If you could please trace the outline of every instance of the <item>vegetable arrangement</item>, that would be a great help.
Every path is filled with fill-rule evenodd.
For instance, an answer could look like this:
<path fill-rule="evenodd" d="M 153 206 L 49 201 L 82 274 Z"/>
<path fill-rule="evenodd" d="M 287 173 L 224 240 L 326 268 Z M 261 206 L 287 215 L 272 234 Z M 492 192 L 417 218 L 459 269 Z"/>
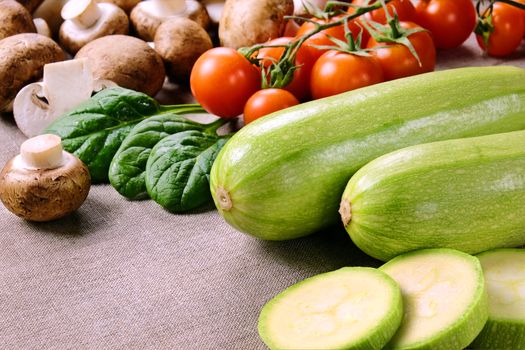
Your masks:
<path fill-rule="evenodd" d="M 211 172 L 211 190 L 219 213 L 234 227 L 259 238 L 273 240 L 292 239 L 310 234 L 339 221 L 337 211 L 343 191 L 351 175 L 368 162 L 391 151 L 420 143 L 520 130 L 525 129 L 525 69 L 501 66 L 480 68 L 464 68 L 429 73 L 370 86 L 317 101 L 308 102 L 273 114 L 248 125 L 235 134 L 219 154 Z"/>
<path fill-rule="evenodd" d="M 65 149 L 79 157 L 89 168 L 93 182 L 109 182 L 123 195 L 132 199 L 144 197 L 146 193 L 153 199 L 168 210 L 178 212 L 192 209 L 210 200 L 208 176 L 213 161 L 226 140 L 228 136 L 218 136 L 216 130 L 225 123 L 222 119 L 208 125 L 193 122 L 180 115 L 204 112 L 199 105 L 160 106 L 154 99 L 144 94 L 121 88 L 109 88 L 97 94 L 87 102 L 62 116 L 47 128 L 46 132 L 60 136 Z"/>

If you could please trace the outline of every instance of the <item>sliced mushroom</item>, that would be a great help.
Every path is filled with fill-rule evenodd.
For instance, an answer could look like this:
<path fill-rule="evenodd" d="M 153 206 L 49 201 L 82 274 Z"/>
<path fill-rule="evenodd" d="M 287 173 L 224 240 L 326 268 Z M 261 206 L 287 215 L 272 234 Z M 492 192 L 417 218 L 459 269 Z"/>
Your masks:
<path fill-rule="evenodd" d="M 65 21 L 62 24 L 59 31 L 59 41 L 62 47 L 72 54 L 74 54 L 83 46 L 97 38 L 108 35 L 117 34 L 127 34 L 129 29 L 129 22 L 126 13 L 116 5 L 108 3 L 98 3 L 93 0 L 75 0 L 67 3 L 62 9 L 61 14 Z"/>
<path fill-rule="evenodd" d="M 18 93 L 14 101 L 13 109 L 15 122 L 24 135 L 32 137 L 42 133 L 47 126 L 64 113 L 71 110 L 91 97 L 93 93 L 107 87 L 117 86 L 113 82 L 105 80 L 95 80 L 90 62 L 86 58 L 48 64 L 44 66 L 43 82 L 35 83 L 26 86 Z"/>
<path fill-rule="evenodd" d="M 153 41 L 157 29 L 164 20 L 175 17 L 181 17 L 188 18 L 196 22 L 203 28 L 207 28 L 210 20 L 205 7 L 200 2 L 193 0 L 148 0 L 140 3 L 131 11 L 130 18 L 131 22 L 139 37 L 146 41 Z"/>
<path fill-rule="evenodd" d="M 35 33 L 36 29 L 32 19 L 32 16 L 26 8 L 15 0 L 2 0 L 0 3 L 0 40 L 13 35 L 23 33 Z"/>
<path fill-rule="evenodd" d="M 0 82 L 0 112 L 7 112 L 12 110 L 12 102 L 19 90 L 28 84 L 41 79 L 44 65 L 48 63 L 60 61 L 66 58 L 64 53 L 57 43 L 49 38 L 39 34 L 33 33 L 27 33 L 23 34 L 19 34 L 0 40 Z"/>
<path fill-rule="evenodd" d="M 21 146 L 20 153 L 8 162 L 0 173 L 0 199 L 6 208 L 18 216 L 31 221 L 41 222 L 54 220 L 65 216 L 79 208 L 85 200 L 89 192 L 91 182 L 88 168 L 75 156 L 62 150 L 60 137 L 48 134 L 38 136 L 24 142 Z"/>

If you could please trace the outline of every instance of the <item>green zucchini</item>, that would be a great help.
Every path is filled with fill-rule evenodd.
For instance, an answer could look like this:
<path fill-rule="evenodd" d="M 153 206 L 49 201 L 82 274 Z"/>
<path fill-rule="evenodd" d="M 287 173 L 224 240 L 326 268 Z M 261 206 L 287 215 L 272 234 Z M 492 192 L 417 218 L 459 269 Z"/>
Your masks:
<path fill-rule="evenodd" d="M 499 247 L 512 247 L 525 244 L 525 130 L 508 133 L 431 143 L 408 147 L 388 154 L 371 162 L 357 172 L 349 182 L 342 197 L 340 212 L 347 231 L 356 245 L 368 255 L 384 261 L 404 252 L 422 248 L 443 247 L 456 249 L 473 254 Z"/>
<path fill-rule="evenodd" d="M 288 288 L 268 302 L 263 308 L 260 314 L 258 328 L 260 336 L 270 349 L 345 349 L 378 350 L 384 347 L 400 326 L 403 315 L 403 304 L 399 286 L 386 274 L 376 269 L 365 267 L 346 267 L 338 270 L 311 277 Z"/>
<path fill-rule="evenodd" d="M 449 139 L 490 134 L 525 129 L 525 70 L 515 67 L 465 68 L 435 72 L 383 83 L 300 105 L 278 112 L 249 124 L 232 137 L 219 154 L 211 173 L 211 191 L 220 214 L 232 225 L 239 230 L 263 239 L 274 240 L 290 239 L 307 235 L 338 221 L 337 210 L 341 195 L 351 175 L 368 162 L 386 153 L 411 145 Z"/>
<path fill-rule="evenodd" d="M 404 318 L 399 329 L 384 349 L 407 350 L 425 349 L 440 350 L 461 350 L 471 343 L 484 327 L 488 317 L 488 301 L 483 273 L 479 260 L 473 256 L 451 249 L 425 249 L 404 254 L 393 259 L 379 268 L 395 280 L 401 288 L 404 304 Z"/>
<path fill-rule="evenodd" d="M 485 326 L 474 342 L 469 348 L 473 349 L 494 350 L 504 349 L 525 350 L 525 249 L 495 249 L 478 255 L 485 277 L 489 300 L 489 318 Z"/>

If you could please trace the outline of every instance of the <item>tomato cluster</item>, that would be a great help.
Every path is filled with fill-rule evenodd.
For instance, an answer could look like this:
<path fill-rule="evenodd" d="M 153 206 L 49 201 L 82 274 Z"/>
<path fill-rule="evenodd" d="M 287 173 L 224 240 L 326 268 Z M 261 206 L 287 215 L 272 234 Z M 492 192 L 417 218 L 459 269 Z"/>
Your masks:
<path fill-rule="evenodd" d="M 330 18 L 317 19 L 313 18 L 299 26 L 288 26 L 288 36 L 271 40 L 245 57 L 236 50 L 227 48 L 215 48 L 205 53 L 197 60 L 190 78 L 191 90 L 198 102 L 211 113 L 224 118 L 232 118 L 244 113 L 245 124 L 264 115 L 312 99 L 318 99 L 389 80 L 401 78 L 434 70 L 437 49 L 450 49 L 459 46 L 472 34 L 477 22 L 476 10 L 471 0 L 419 0 L 413 5 L 410 0 L 392 0 L 385 5 L 358 17 L 343 22 L 340 14 Z M 525 34 L 525 11 L 503 3 L 495 3 L 490 13 L 490 35 L 485 37 L 478 35 L 478 43 L 489 55 L 500 56 L 507 55 L 516 49 Z M 276 64 L 291 58 L 293 68 L 284 80 L 287 65 Z M 354 5 L 369 6 L 378 0 L 354 0 Z M 354 14 L 356 10 L 350 5 L 346 16 Z M 292 56 L 286 46 L 297 46 Z"/>

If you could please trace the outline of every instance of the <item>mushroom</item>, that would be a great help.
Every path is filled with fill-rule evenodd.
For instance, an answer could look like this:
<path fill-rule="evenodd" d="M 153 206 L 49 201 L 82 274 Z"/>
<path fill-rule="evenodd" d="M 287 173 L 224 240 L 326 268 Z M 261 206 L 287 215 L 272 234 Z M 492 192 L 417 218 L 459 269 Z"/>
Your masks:
<path fill-rule="evenodd" d="M 164 20 L 175 17 L 183 17 L 188 18 L 196 22 L 204 28 L 207 28 L 210 20 L 205 8 L 202 4 L 194 0 L 149 0 L 141 2 L 131 10 L 130 18 L 131 22 L 139 37 L 146 41 L 153 41 L 157 29 Z"/>
<path fill-rule="evenodd" d="M 12 102 L 19 90 L 28 84 L 38 80 L 42 77 L 44 64 L 60 61 L 65 59 L 64 53 L 57 43 L 49 38 L 39 34 L 33 33 L 27 33 L 11 36 L 0 41 L 0 112 L 7 112 L 12 110 Z"/>
<path fill-rule="evenodd" d="M 118 6 L 125 11 L 128 15 L 131 11 L 141 0 L 98 0 L 98 2 L 102 2 L 111 3 Z"/>
<path fill-rule="evenodd" d="M 195 22 L 186 18 L 174 18 L 162 23 L 158 28 L 155 37 L 154 47 L 163 59 L 165 63 L 168 77 L 173 81 L 187 82 L 194 64 L 198 57 L 213 47 L 211 39 L 207 32 Z"/>
<path fill-rule="evenodd" d="M 224 9 L 225 0 L 204 0 L 200 2 L 205 6 L 205 7 L 210 19 L 210 22 L 214 24 L 214 25 L 218 25 Z"/>
<path fill-rule="evenodd" d="M 127 34 L 129 29 L 129 21 L 125 12 L 119 7 L 113 4 L 107 3 L 98 3 L 93 0 L 75 0 L 65 4 L 61 11 L 61 15 L 65 21 L 62 24 L 59 31 L 59 44 L 73 55 L 82 47 L 89 42 L 97 38 L 108 35 L 117 34 Z"/>
<path fill-rule="evenodd" d="M 13 103 L 13 111 L 15 122 L 24 135 L 31 137 L 38 135 L 57 118 L 64 113 L 71 110 L 91 97 L 93 93 L 107 87 L 117 86 L 113 82 L 105 80 L 94 80 L 90 61 L 86 58 L 47 64 L 44 67 L 43 82 L 29 84 L 18 93 Z"/>
<path fill-rule="evenodd" d="M 18 2 L 24 6 L 28 11 L 30 13 L 31 13 L 42 4 L 44 0 L 17 0 L 17 2 Z"/>
<path fill-rule="evenodd" d="M 0 173 L 0 199 L 8 210 L 27 220 L 41 222 L 54 220 L 65 216 L 78 209 L 87 197 L 91 182 L 88 168 L 75 156 L 62 150 L 61 139 L 57 135 L 45 134 L 27 140 L 21 145 L 20 153 L 8 162 Z"/>
<path fill-rule="evenodd" d="M 33 20 L 36 30 L 37 33 L 50 38 L 52 37 L 51 29 L 45 20 L 41 18 L 34 18 Z"/>
<path fill-rule="evenodd" d="M 2 23 L 0 27 L 0 40 L 16 34 L 25 33 L 33 33 L 37 31 L 33 22 L 32 17 L 28 10 L 21 4 L 14 0 L 2 0 L 0 3 L 0 23 Z"/>
<path fill-rule="evenodd" d="M 44 0 L 41 4 L 33 13 L 33 18 L 43 18 L 48 24 L 51 30 L 52 37 L 57 37 L 58 33 L 60 27 L 63 22 L 61 15 L 61 8 L 70 0 Z"/>
<path fill-rule="evenodd" d="M 143 92 L 151 96 L 153 96 L 161 89 L 165 79 L 165 69 L 162 59 L 159 54 L 144 41 L 134 37 L 122 35 L 111 35 L 96 39 L 86 45 L 77 53 L 76 58 L 88 57 L 91 61 L 95 78 L 111 80 L 120 86 L 130 89 Z"/>

